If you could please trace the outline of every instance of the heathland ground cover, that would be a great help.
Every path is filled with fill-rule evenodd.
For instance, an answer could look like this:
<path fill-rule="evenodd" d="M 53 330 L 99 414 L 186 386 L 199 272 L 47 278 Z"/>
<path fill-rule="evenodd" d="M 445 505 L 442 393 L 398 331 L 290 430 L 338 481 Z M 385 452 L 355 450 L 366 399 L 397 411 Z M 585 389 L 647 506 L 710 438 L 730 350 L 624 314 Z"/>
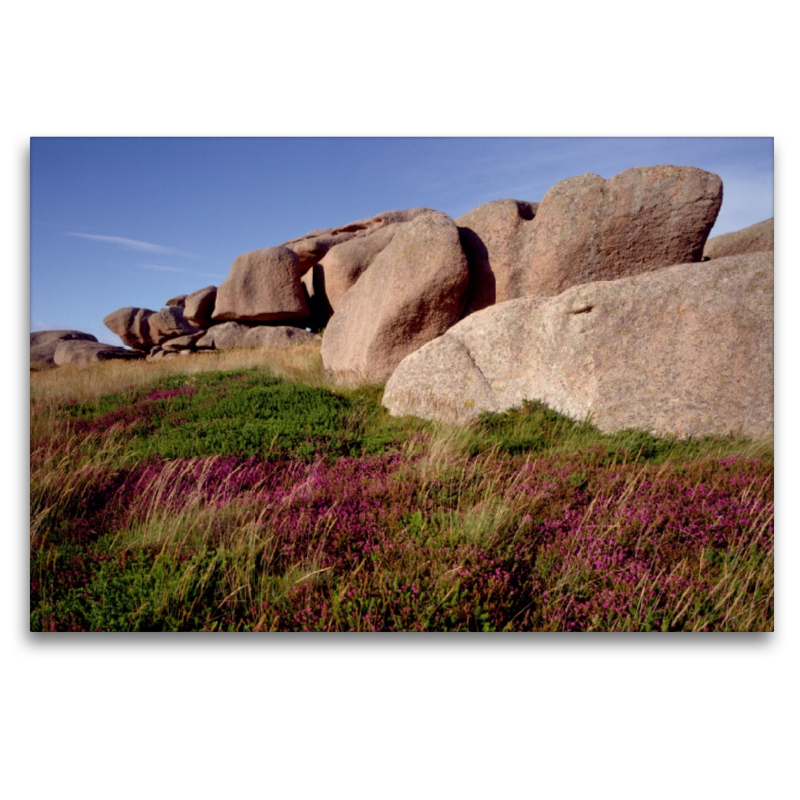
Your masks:
<path fill-rule="evenodd" d="M 389 416 L 380 404 L 382 386 L 351 388 L 334 384 L 323 373 L 318 345 L 283 351 L 224 352 L 157 363 L 110 362 L 87 368 L 40 369 L 31 372 L 31 629 L 38 631 L 101 630 L 352 631 L 721 631 L 774 629 L 773 456 L 771 443 L 731 437 L 679 441 L 632 430 L 607 436 L 534 403 L 460 427 Z"/>

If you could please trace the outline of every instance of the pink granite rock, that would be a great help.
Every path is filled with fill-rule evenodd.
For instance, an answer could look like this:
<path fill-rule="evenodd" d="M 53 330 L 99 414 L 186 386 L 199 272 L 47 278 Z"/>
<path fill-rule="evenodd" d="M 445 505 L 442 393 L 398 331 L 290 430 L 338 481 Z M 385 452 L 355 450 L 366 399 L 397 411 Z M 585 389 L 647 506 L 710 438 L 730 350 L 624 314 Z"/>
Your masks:
<path fill-rule="evenodd" d="M 774 251 L 774 217 L 734 232 L 723 234 L 708 240 L 704 250 L 704 257 L 714 259 L 727 256 L 753 252 Z"/>
<path fill-rule="evenodd" d="M 635 427 L 662 435 L 693 436 L 739 433 L 755 437 L 770 436 L 773 428 L 773 253 L 766 252 L 726 257 L 707 262 L 678 265 L 627 278 L 582 284 L 553 297 L 527 297 L 498 304 L 473 314 L 403 360 L 388 381 L 382 403 L 395 415 L 410 414 L 430 419 L 464 420 L 486 411 L 500 412 L 519 405 L 525 400 L 538 400 L 580 422 L 588 417 L 604 433 Z"/>
<path fill-rule="evenodd" d="M 469 276 L 467 262 L 460 244 L 457 227 L 450 217 L 438 212 L 427 212 L 416 217 L 402 228 L 343 297 L 325 332 L 322 345 L 322 357 L 325 368 L 346 381 L 379 382 L 386 380 L 400 361 L 407 355 L 443 333 L 458 320 L 462 309 Z"/>
<path fill-rule="evenodd" d="M 212 323 L 212 315 L 214 310 L 217 293 L 217 286 L 208 286 L 190 293 L 185 299 L 184 308 L 184 316 L 189 323 L 202 328 L 208 328 Z"/>
<path fill-rule="evenodd" d="M 634 275 L 672 265 L 700 261 L 708 234 L 716 219 L 722 200 L 722 182 L 718 176 L 693 167 L 654 166 L 629 169 L 608 180 L 589 174 L 562 181 L 548 191 L 539 205 L 521 256 L 528 270 L 526 295 L 554 296 L 573 285 Z"/>
<path fill-rule="evenodd" d="M 463 317 L 493 304 L 527 295 L 528 264 L 522 259 L 523 246 L 531 234 L 538 204 L 509 199 L 504 199 L 483 204 L 457 219 L 462 245 L 468 260 L 470 272 L 470 281 Z"/>
<path fill-rule="evenodd" d="M 212 321 L 276 321 L 309 316 L 309 311 L 301 283 L 301 269 L 299 257 L 287 247 L 279 246 L 245 253 L 236 258 L 226 279 L 218 288 Z"/>

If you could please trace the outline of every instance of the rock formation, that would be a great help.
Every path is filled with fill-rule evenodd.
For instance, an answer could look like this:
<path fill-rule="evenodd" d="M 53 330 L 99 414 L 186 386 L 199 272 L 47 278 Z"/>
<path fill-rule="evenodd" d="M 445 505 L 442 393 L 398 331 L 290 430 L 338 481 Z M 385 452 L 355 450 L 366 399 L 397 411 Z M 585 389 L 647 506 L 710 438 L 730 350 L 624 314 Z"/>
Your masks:
<path fill-rule="evenodd" d="M 75 330 L 52 330 L 48 331 L 38 331 L 30 333 L 30 362 L 53 364 L 56 350 L 60 342 L 70 340 L 79 340 L 93 342 L 98 342 L 97 338 L 90 334 Z"/>
<path fill-rule="evenodd" d="M 734 232 L 723 234 L 708 240 L 704 250 L 704 258 L 713 259 L 733 255 L 755 252 L 774 251 L 774 217 Z"/>
<path fill-rule="evenodd" d="M 674 266 L 636 276 L 575 286 L 555 297 L 529 297 L 498 304 L 465 318 L 443 335 L 405 358 L 387 383 L 383 403 L 394 415 L 411 414 L 430 419 L 468 419 L 483 411 L 502 411 L 521 404 L 523 399 L 538 400 L 578 421 L 590 417 L 602 432 L 636 427 L 663 435 L 694 436 L 740 432 L 755 437 L 770 435 L 773 425 L 773 253 L 756 253 Z"/>
<path fill-rule="evenodd" d="M 548 296 L 558 294 L 571 286 L 594 281 L 615 279 L 673 265 L 700 261 L 709 232 L 715 221 L 722 201 L 722 182 L 718 176 L 693 167 L 656 166 L 629 169 L 606 181 L 593 173 L 568 179 L 557 184 L 547 192 L 539 205 L 521 256 L 528 270 L 525 295 Z"/>
<path fill-rule="evenodd" d="M 205 328 L 210 327 L 213 323 L 212 316 L 215 306 L 217 291 L 217 287 L 213 286 L 207 286 L 186 296 L 184 304 L 184 316 L 189 323 L 201 328 Z"/>
<path fill-rule="evenodd" d="M 459 319 L 469 278 L 467 262 L 459 241 L 458 229 L 452 219 L 440 212 L 426 212 L 416 217 L 402 228 L 343 297 L 325 332 L 322 345 L 322 358 L 326 369 L 344 379 L 371 382 L 384 382 L 405 356 L 443 333 Z"/>
<path fill-rule="evenodd" d="M 261 347 L 285 348 L 298 344 L 304 344 L 319 341 L 319 337 L 305 330 L 288 326 L 249 326 L 236 322 L 226 322 L 212 327 L 194 342 L 194 347 L 220 349 Z"/>
<path fill-rule="evenodd" d="M 462 246 L 468 260 L 470 273 L 470 283 L 464 312 L 464 316 L 499 302 L 527 295 L 529 265 L 522 258 L 522 249 L 532 234 L 532 224 L 539 204 L 508 199 L 485 203 L 457 219 Z"/>
<path fill-rule="evenodd" d="M 144 358 L 144 353 L 94 341 L 80 340 L 64 340 L 59 342 L 54 355 L 54 363 L 59 366 L 70 364 L 84 366 L 109 360 L 130 360 Z"/>
<path fill-rule="evenodd" d="M 287 247 L 279 246 L 254 251 L 238 256 L 234 261 L 228 276 L 218 288 L 212 321 L 247 321 L 256 322 L 277 321 L 309 316 L 309 311 L 300 280 L 302 272 L 300 258 Z"/>

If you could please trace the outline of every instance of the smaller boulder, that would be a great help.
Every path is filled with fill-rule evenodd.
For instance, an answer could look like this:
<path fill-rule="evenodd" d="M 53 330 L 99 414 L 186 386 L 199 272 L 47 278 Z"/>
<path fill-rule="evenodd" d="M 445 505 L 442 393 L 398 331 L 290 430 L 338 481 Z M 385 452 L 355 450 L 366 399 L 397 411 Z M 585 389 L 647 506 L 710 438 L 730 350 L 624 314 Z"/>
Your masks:
<path fill-rule="evenodd" d="M 154 314 L 148 319 L 151 339 L 156 344 L 161 344 L 167 340 L 182 336 L 201 332 L 199 328 L 186 320 L 184 316 L 183 307 L 167 307 Z"/>
<path fill-rule="evenodd" d="M 770 218 L 740 230 L 720 235 L 709 240 L 706 244 L 704 251 L 704 258 L 713 259 L 735 255 L 758 252 L 774 251 L 774 218 Z"/>
<path fill-rule="evenodd" d="M 96 337 L 90 334 L 74 330 L 55 330 L 51 331 L 38 331 L 30 333 L 30 361 L 50 364 L 54 364 L 54 358 L 55 352 L 60 342 L 70 340 L 80 340 L 94 342 L 98 341 Z"/>
<path fill-rule="evenodd" d="M 184 307 L 186 299 L 188 295 L 186 294 L 182 294 L 169 299 L 166 302 L 166 306 L 171 307 Z"/>
<path fill-rule="evenodd" d="M 125 307 L 112 312 L 103 319 L 103 323 L 122 340 L 125 345 L 140 350 L 148 350 L 156 343 L 152 335 L 149 320 L 156 312 L 149 309 L 130 307 Z"/>
<path fill-rule="evenodd" d="M 294 345 L 311 343 L 319 340 L 318 336 L 302 329 L 288 326 L 249 326 L 236 322 L 227 322 L 212 327 L 195 342 L 195 347 L 206 349 L 222 349 L 267 347 L 284 349 Z"/>
<path fill-rule="evenodd" d="M 184 317 L 190 323 L 201 328 L 208 328 L 213 324 L 212 315 L 214 310 L 217 293 L 217 286 L 207 286 L 188 295 L 185 300 L 184 307 Z"/>
<path fill-rule="evenodd" d="M 85 340 L 64 340 L 59 343 L 54 355 L 54 363 L 59 366 L 70 364 L 84 366 L 104 361 L 117 359 L 124 360 L 133 360 L 142 358 L 144 353 L 111 345 Z"/>

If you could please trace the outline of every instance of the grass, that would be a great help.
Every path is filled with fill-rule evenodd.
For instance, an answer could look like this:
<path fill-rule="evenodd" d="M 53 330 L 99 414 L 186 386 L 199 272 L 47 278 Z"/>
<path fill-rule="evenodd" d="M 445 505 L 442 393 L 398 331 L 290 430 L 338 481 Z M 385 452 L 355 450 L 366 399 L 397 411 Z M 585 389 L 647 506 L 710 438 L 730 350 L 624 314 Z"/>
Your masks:
<path fill-rule="evenodd" d="M 724 436 L 682 441 L 631 431 L 605 436 L 588 424 L 577 424 L 536 403 L 460 427 L 389 416 L 380 404 L 382 387 L 347 388 L 327 380 L 315 345 L 284 351 L 242 351 L 145 364 L 109 362 L 82 369 L 37 370 L 31 374 L 31 630 L 432 631 L 720 631 L 774 629 L 773 466 L 771 443 Z"/>

